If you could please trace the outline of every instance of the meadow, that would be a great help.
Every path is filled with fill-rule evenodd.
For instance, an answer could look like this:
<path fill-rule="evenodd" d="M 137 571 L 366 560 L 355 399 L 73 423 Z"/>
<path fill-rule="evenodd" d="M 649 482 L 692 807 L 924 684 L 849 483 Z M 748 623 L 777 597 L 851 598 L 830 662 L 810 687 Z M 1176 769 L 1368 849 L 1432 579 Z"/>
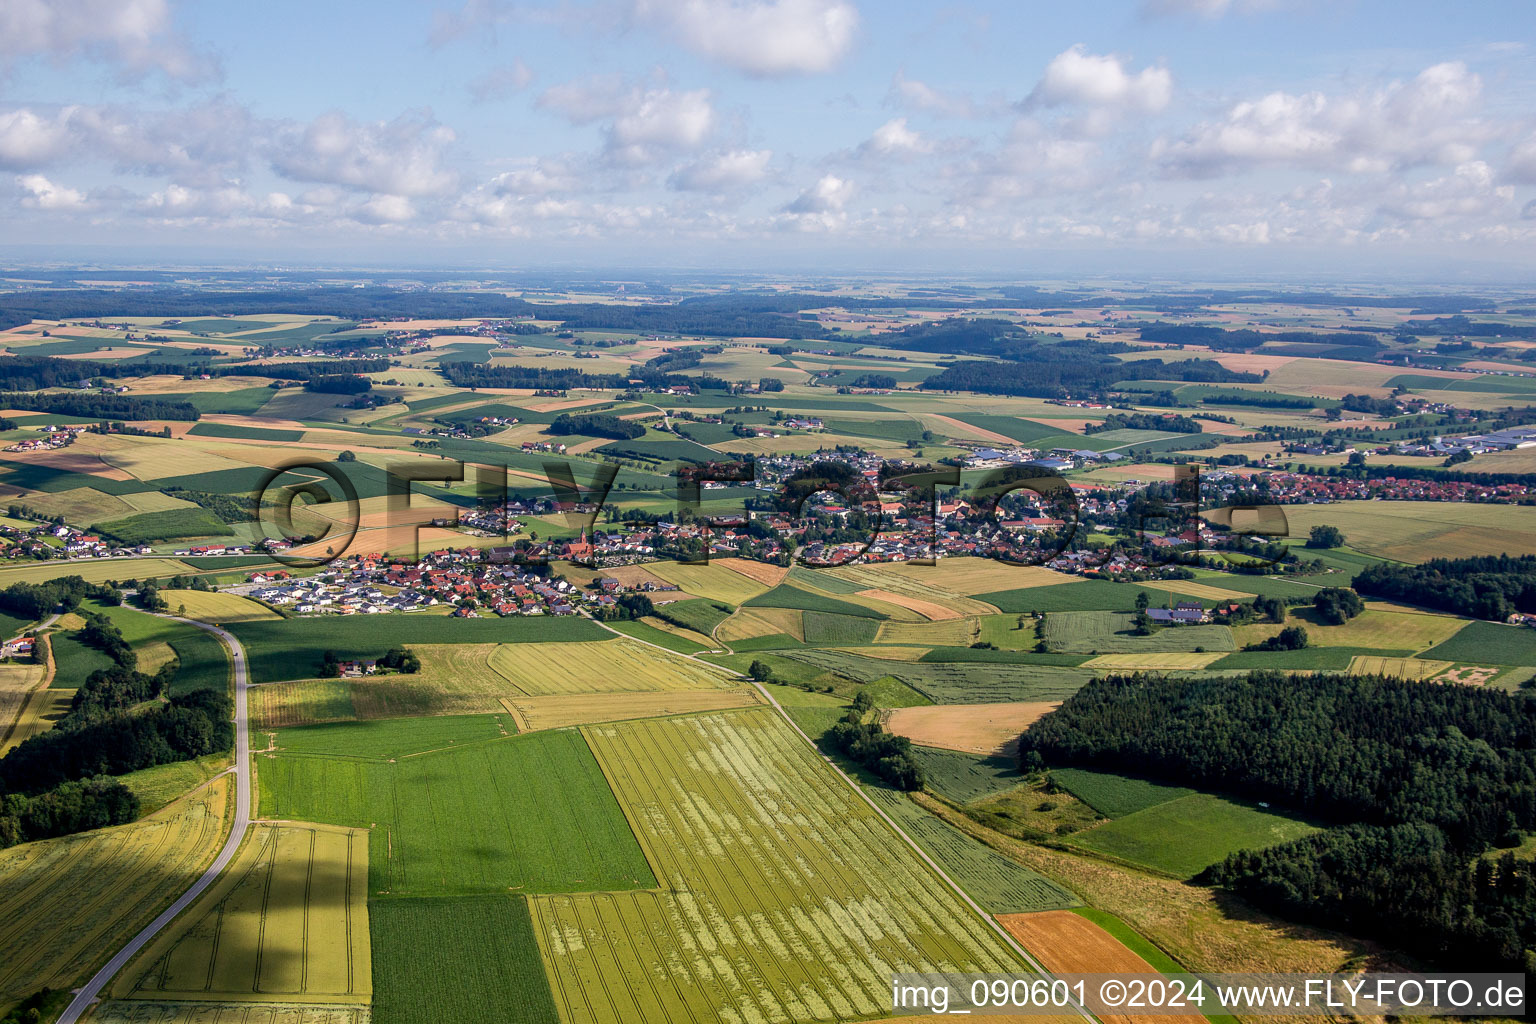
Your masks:
<path fill-rule="evenodd" d="M 1058 653 L 1097 654 L 1121 653 L 1135 654 L 1218 651 L 1227 653 L 1236 649 L 1231 628 L 1220 625 L 1193 625 L 1158 628 L 1149 636 L 1135 636 L 1133 616 L 1129 613 L 1098 611 L 1050 612 L 1046 617 L 1045 638 L 1048 649 Z"/>
<path fill-rule="evenodd" d="M 874 642 L 878 631 L 891 624 L 863 617 L 814 611 L 807 611 L 802 616 L 805 643 L 838 646 L 860 645 Z"/>
<path fill-rule="evenodd" d="M 1528 628 L 1474 620 L 1468 623 L 1448 639 L 1423 653 L 1423 657 L 1456 662 L 1527 666 L 1536 664 L 1536 631 Z"/>
<path fill-rule="evenodd" d="M 997 703 L 1011 701 L 1051 702 L 1065 700 L 1094 677 L 1092 672 L 1047 665 L 996 664 L 971 662 L 932 663 L 923 662 L 911 663 L 869 658 L 834 650 L 802 649 L 781 652 L 783 658 L 865 683 L 887 676 L 894 677 L 938 704 Z"/>
<path fill-rule="evenodd" d="M 0 1003 L 22 998 L 44 987 L 66 989 L 83 982 L 105 957 L 105 951 L 120 947 L 178 895 L 212 861 L 233 808 L 230 781 L 222 778 L 190 797 L 136 823 L 13 847 L 0 853 Z"/>
<path fill-rule="evenodd" d="M 1424 651 L 1448 641 L 1469 624 L 1468 620 L 1444 615 L 1395 610 L 1368 605 L 1363 612 L 1341 625 L 1329 625 L 1322 622 L 1311 607 L 1304 607 L 1290 609 L 1286 623 L 1303 627 L 1307 632 L 1310 644 L 1322 647 L 1392 648 L 1413 651 Z M 1240 646 L 1248 645 L 1278 632 L 1282 627 L 1278 624 L 1255 624 L 1237 627 L 1232 631 Z"/>
<path fill-rule="evenodd" d="M 702 644 L 679 634 L 641 620 L 609 621 L 608 626 L 629 637 L 659 646 L 679 654 L 690 655 L 710 649 Z"/>
<path fill-rule="evenodd" d="M 757 608 L 781 608 L 878 619 L 884 619 L 890 617 L 873 608 L 817 593 L 785 583 L 744 602 L 744 607 Z"/>
<path fill-rule="evenodd" d="M 1118 818 L 1193 794 L 1194 790 L 1171 786 L 1112 773 L 1073 768 L 1057 768 L 1050 771 L 1051 780 L 1107 818 Z"/>
<path fill-rule="evenodd" d="M 166 930 L 119 975 L 112 988 L 114 996 L 160 999 L 237 1000 L 284 998 L 298 1002 L 369 1003 L 372 991 L 366 888 L 368 843 L 366 830 L 295 824 L 255 826 L 236 860 L 171 929 Z"/>
<path fill-rule="evenodd" d="M 655 879 L 589 750 L 578 733 L 558 731 L 486 739 L 390 760 L 353 754 L 281 753 L 258 757 L 261 816 L 369 828 L 369 891 L 372 896 L 464 895 L 477 893 L 589 891 L 653 886 Z M 401 742 L 398 733 L 413 721 L 387 733 L 390 743 Z"/>
<path fill-rule="evenodd" d="M 1209 794 L 1195 793 L 1131 813 L 1065 838 L 1070 845 L 1180 878 L 1189 878 L 1210 865 L 1242 849 L 1262 849 L 1306 836 L 1319 830 L 1308 822 Z"/>
<path fill-rule="evenodd" d="M 905 793 L 870 784 L 864 790 L 965 892 L 990 914 L 1035 912 L 1079 906 L 1080 902 L 1075 895 L 1056 883 L 989 848 L 918 806 Z"/>
<path fill-rule="evenodd" d="M 655 615 L 665 621 L 705 637 L 709 636 L 719 624 L 727 619 L 735 610 L 734 606 L 715 600 L 696 598 L 655 605 Z"/>
<path fill-rule="evenodd" d="M 1022 966 L 987 925 L 932 874 L 890 828 L 771 711 L 744 712 L 588 727 L 586 733 L 658 876 L 659 891 L 535 897 L 531 901 L 535 929 L 563 1024 L 616 1024 L 639 1020 L 821 1020 L 879 1016 L 888 1010 L 890 972 L 909 970 L 1019 970 Z M 709 954 L 678 955 L 679 942 L 691 949 Z"/>
<path fill-rule="evenodd" d="M 953 803 L 964 804 L 1013 788 L 1023 782 L 1015 758 L 1000 756 L 982 756 L 934 748 L 914 747 L 914 757 L 923 768 L 927 789 Z"/>

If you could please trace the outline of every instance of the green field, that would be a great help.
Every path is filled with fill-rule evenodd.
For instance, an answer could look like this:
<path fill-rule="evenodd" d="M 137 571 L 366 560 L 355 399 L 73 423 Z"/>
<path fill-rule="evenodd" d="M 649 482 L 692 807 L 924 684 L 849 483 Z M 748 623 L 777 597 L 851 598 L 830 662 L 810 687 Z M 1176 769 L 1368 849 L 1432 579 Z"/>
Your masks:
<path fill-rule="evenodd" d="M 803 626 L 806 643 L 839 646 L 855 646 L 873 643 L 879 630 L 878 620 L 863 617 L 806 610 L 803 617 Z"/>
<path fill-rule="evenodd" d="M 880 786 L 865 786 L 865 790 L 961 888 L 989 913 L 1017 913 L 1070 908 L 1082 903 L 1072 893 L 1048 879 L 989 848 L 915 804 L 906 794 Z"/>
<path fill-rule="evenodd" d="M 687 629 L 693 630 L 707 637 L 722 622 L 731 615 L 735 608 L 727 604 L 702 598 L 693 598 L 656 606 L 655 613 L 659 617 Z"/>
<path fill-rule="evenodd" d="M 692 655 L 709 649 L 676 634 L 639 621 L 628 620 L 626 621 L 611 621 L 605 625 L 633 638 L 657 645 L 680 654 Z"/>
<path fill-rule="evenodd" d="M 1504 665 L 1536 665 L 1536 629 L 1482 621 L 1474 621 L 1465 626 L 1449 639 L 1421 655 L 1428 659 Z"/>
<path fill-rule="evenodd" d="M 341 660 L 382 657 L 393 646 L 406 644 L 560 642 L 588 642 L 612 639 L 612 634 L 588 619 L 577 617 L 531 617 L 464 619 L 427 615 L 389 615 L 387 629 L 379 618 L 368 616 L 332 616 L 278 620 L 257 620 L 228 624 L 246 648 L 252 680 L 256 683 L 315 676 L 326 650 L 333 650 Z"/>
<path fill-rule="evenodd" d="M 76 633 L 56 631 L 50 634 L 49 641 L 56 667 L 55 674 L 50 684 L 50 688 L 77 689 L 93 671 L 111 669 L 116 664 L 107 655 L 79 641 Z"/>
<path fill-rule="evenodd" d="M 1347 670 L 1353 657 L 1359 656 L 1380 657 L 1410 657 L 1416 653 L 1410 649 L 1373 649 L 1350 647 L 1310 647 L 1302 650 L 1273 652 L 1257 651 L 1239 651 L 1228 655 L 1208 666 L 1211 670 L 1248 669 Z M 1425 652 L 1425 658 L 1440 658 L 1432 652 Z"/>
<path fill-rule="evenodd" d="M 167 643 L 178 657 L 178 668 L 171 682 L 170 693 L 174 695 L 204 688 L 224 691 L 229 685 L 229 661 L 223 644 L 211 633 L 198 627 L 141 611 L 125 605 L 109 607 L 92 604 L 93 609 L 107 615 L 122 632 L 127 642 L 137 650 L 156 643 Z M 168 604 L 175 609 L 175 591 L 164 591 Z"/>
<path fill-rule="evenodd" d="M 209 510 L 199 507 L 192 507 L 145 513 L 107 522 L 97 523 L 95 528 L 101 534 L 122 545 L 131 546 L 178 539 L 233 535 L 231 528 Z"/>
<path fill-rule="evenodd" d="M 305 754 L 377 760 L 390 760 L 503 737 L 514 727 L 509 715 L 458 715 L 336 723 L 282 728 L 276 731 L 276 749 L 284 754 Z"/>
<path fill-rule="evenodd" d="M 745 602 L 743 606 L 754 607 L 785 608 L 875 619 L 884 619 L 888 617 L 878 611 L 864 606 L 815 593 L 787 584 L 783 584 Z"/>
<path fill-rule="evenodd" d="M 304 431 L 249 427 L 207 422 L 199 422 L 188 431 L 189 435 L 223 438 L 284 442 L 293 442 L 302 440 Z"/>
<path fill-rule="evenodd" d="M 461 1024 L 470 1020 L 497 1024 L 549 1024 L 556 1019 L 556 1010 L 533 931 L 525 897 L 501 896 L 373 901 L 368 905 L 374 985 L 372 1020 L 377 1024 Z"/>
<path fill-rule="evenodd" d="M 1104 610 L 1113 611 L 1134 611 L 1138 593 L 1146 591 L 1151 607 L 1164 607 L 1170 598 L 1170 592 L 1156 588 L 1153 584 L 1142 585 L 1089 579 L 1060 584 L 973 595 L 976 600 L 991 604 L 1004 613 L 1016 614 L 1037 611 L 1051 612 Z M 1192 600 L 1181 595 L 1173 595 L 1174 600 Z M 1213 580 L 1210 585 L 1223 586 Z"/>
<path fill-rule="evenodd" d="M 553 731 L 460 744 L 394 761 L 352 754 L 283 753 L 258 758 L 260 806 L 264 817 L 370 827 L 370 893 L 374 896 L 460 895 L 477 893 L 586 891 L 651 887 L 656 881 L 581 735 L 568 731 Z M 298 742 L 351 751 L 405 748 L 443 741 L 445 727 L 463 737 L 490 732 L 483 717 L 446 727 L 427 719 L 362 726 L 356 740 L 346 735 L 356 724 L 324 726 L 312 741 L 302 730 L 279 731 L 300 734 Z M 408 735 L 414 727 L 424 730 L 419 740 Z"/>
<path fill-rule="evenodd" d="M 1111 773 L 1072 768 L 1051 769 L 1050 776 L 1051 780 L 1105 817 L 1118 818 L 1193 794 L 1194 790 L 1160 784 L 1141 779 Z"/>
<path fill-rule="evenodd" d="M 1158 628 L 1149 636 L 1134 636 L 1134 616 L 1124 612 L 1095 611 L 1051 612 L 1046 617 L 1045 640 L 1051 652 L 1080 654 L 1192 652 L 1197 650 L 1230 652 L 1236 649 L 1230 628 L 1222 625 L 1190 625 Z"/>
<path fill-rule="evenodd" d="M 1087 670 L 1046 666 L 1007 664 L 900 662 L 871 658 L 839 651 L 807 648 L 782 652 L 782 657 L 866 683 L 888 675 L 896 678 L 936 703 L 994 703 L 1012 701 L 1064 701 L 1095 676 Z"/>
<path fill-rule="evenodd" d="M 1230 854 L 1245 849 L 1262 849 L 1303 837 L 1317 831 L 1316 825 L 1209 794 L 1195 793 L 1139 811 L 1067 837 L 1068 844 L 1186 879 Z"/>

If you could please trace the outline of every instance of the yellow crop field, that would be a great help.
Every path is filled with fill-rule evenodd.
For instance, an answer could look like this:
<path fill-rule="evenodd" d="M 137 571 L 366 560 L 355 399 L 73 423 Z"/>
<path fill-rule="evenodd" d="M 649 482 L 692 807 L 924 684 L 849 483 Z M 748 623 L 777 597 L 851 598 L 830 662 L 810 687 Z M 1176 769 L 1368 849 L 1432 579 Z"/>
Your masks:
<path fill-rule="evenodd" d="M 939 558 L 933 566 L 904 563 L 884 563 L 873 565 L 840 567 L 825 571 L 842 579 L 863 584 L 868 588 L 886 590 L 939 600 L 931 594 L 935 590 L 966 596 L 1008 590 L 1075 582 L 1076 578 L 1037 566 L 1013 566 L 992 559 L 968 557 Z M 988 606 L 971 610 L 960 609 L 967 614 L 982 614 L 993 609 Z"/>
<path fill-rule="evenodd" d="M 788 568 L 748 559 L 729 557 L 713 559 L 714 563 L 746 576 L 755 582 L 771 588 L 781 583 L 789 572 Z"/>
<path fill-rule="evenodd" d="M 112 989 L 115 997 L 261 1001 L 275 999 L 314 1002 L 369 1003 L 372 989 L 367 908 L 368 830 L 299 823 L 254 826 L 236 861 L 171 930 L 166 931 L 120 974 Z"/>
<path fill-rule="evenodd" d="M 1216 602 L 1227 601 L 1242 601 L 1251 599 L 1252 595 L 1224 589 L 1190 580 L 1164 580 L 1160 579 L 1155 581 L 1155 586 L 1159 589 L 1187 596 Z"/>
<path fill-rule="evenodd" d="M 1019 971 L 1024 967 L 984 918 L 965 905 L 775 712 L 751 710 L 589 727 L 582 729 L 661 884 L 657 890 L 531 897 L 533 924 L 562 1024 L 627 1024 L 634 1021 L 800 1021 L 874 1018 L 888 1012 L 893 971 Z"/>
<path fill-rule="evenodd" d="M 804 642 L 803 612 L 795 609 L 742 608 L 716 628 L 716 635 L 722 642 L 729 643 L 739 640 L 782 633 Z"/>
<path fill-rule="evenodd" d="M 172 496 L 159 491 L 147 491 L 143 492 L 121 495 L 120 500 L 126 503 L 136 513 L 143 513 L 195 507 L 193 503 Z"/>
<path fill-rule="evenodd" d="M 1310 607 L 1290 611 L 1287 624 L 1302 626 L 1307 632 L 1309 641 L 1313 646 L 1337 646 L 1424 651 L 1443 642 L 1466 626 L 1469 620 L 1425 613 L 1389 611 L 1371 607 L 1342 625 L 1324 625 L 1318 621 Z M 1234 638 L 1240 648 L 1279 632 L 1282 627 L 1276 623 L 1233 627 Z"/>
<path fill-rule="evenodd" d="M 32 691 L 23 705 L 6 736 L 6 727 L 0 726 L 0 757 L 27 740 L 52 728 L 68 712 L 76 690 L 69 689 L 39 688 Z"/>
<path fill-rule="evenodd" d="M 1209 653 L 1170 653 L 1114 654 L 1099 655 L 1085 662 L 1082 667 L 1096 669 L 1121 670 L 1145 670 L 1149 671 L 1191 669 L 1203 668 L 1226 656 L 1225 652 Z"/>
<path fill-rule="evenodd" d="M 243 1003 L 233 1002 L 210 1003 L 137 1000 L 110 1000 L 99 1005 L 90 1018 L 92 1024 L 371 1024 L 371 1010 L 368 1006 L 303 1004 L 288 1002 Z M 914 1024 L 923 1024 L 918 1018 L 906 1018 Z"/>
<path fill-rule="evenodd" d="M 78 575 L 87 582 L 98 583 L 111 579 L 137 578 L 179 575 L 195 571 L 183 562 L 169 558 L 139 558 L 135 559 L 106 559 L 45 563 L 0 568 L 0 589 L 18 582 L 35 583 L 43 582 L 67 575 Z"/>
<path fill-rule="evenodd" d="M 0 741 L 5 741 L 13 726 L 45 676 L 45 666 L 16 662 L 0 663 Z"/>
<path fill-rule="evenodd" d="M 1284 505 L 1291 537 L 1305 537 L 1313 525 L 1334 525 L 1342 531 L 1352 547 L 1376 556 L 1417 563 L 1433 557 L 1455 558 L 1499 554 L 1536 554 L 1536 507 L 1460 502 L 1385 501 L 1345 501 L 1322 505 Z"/>
<path fill-rule="evenodd" d="M 136 511 L 124 500 L 89 487 L 78 487 L 55 492 L 26 491 L 25 502 L 42 514 L 63 517 L 72 524 L 88 525 L 133 515 Z M 0 487 L 6 487 L 6 497 L 14 497 L 21 489 L 6 486 L 6 477 L 0 474 Z M 6 467 L 0 464 L 0 471 Z"/>
<path fill-rule="evenodd" d="M 310 679 L 261 684 L 250 687 L 248 699 L 253 728 L 273 729 L 292 726 L 351 720 L 356 718 L 348 682 L 341 679 Z"/>
<path fill-rule="evenodd" d="M 229 623 L 249 621 L 279 619 L 279 615 L 266 606 L 236 594 L 211 591 L 186 591 L 166 592 L 168 604 L 186 617 L 209 623 Z"/>
<path fill-rule="evenodd" d="M 707 648 L 715 648 L 716 644 L 711 638 L 697 631 L 683 627 L 656 616 L 643 616 L 641 621 L 655 628 L 674 635 Z"/>
<path fill-rule="evenodd" d="M 876 643 L 926 646 L 930 647 L 943 646 L 967 647 L 979 638 L 979 624 L 976 618 L 951 619 L 951 620 L 915 623 L 886 621 L 881 623 L 875 638 Z"/>
<path fill-rule="evenodd" d="M 1382 675 L 1399 677 L 1410 681 L 1428 679 L 1450 669 L 1454 663 L 1446 661 L 1370 656 L 1356 656 L 1351 659 L 1349 673 L 1359 675 Z"/>
<path fill-rule="evenodd" d="M 621 637 L 612 641 L 575 643 L 524 643 L 500 646 L 490 654 L 489 664 L 523 695 L 599 693 L 668 690 L 717 689 L 735 686 L 728 675 L 705 664 Z"/>
<path fill-rule="evenodd" d="M 714 563 L 697 565 L 691 565 L 672 562 L 658 562 L 645 566 L 651 573 L 678 586 L 687 593 L 712 600 L 738 605 L 766 591 L 769 587 L 740 573 Z"/>
<path fill-rule="evenodd" d="M 22 845 L 0 852 L 0 1001 L 19 999 L 42 988 L 67 989 L 78 984 L 176 897 L 212 860 L 225 831 L 231 806 L 230 780 L 226 777 L 142 820 L 132 824 Z"/>
<path fill-rule="evenodd" d="M 634 693 L 612 693 L 503 698 L 501 703 L 516 721 L 520 732 L 524 732 L 635 719 L 650 718 L 755 706 L 763 703 L 759 692 L 751 687 L 731 690 L 681 690 Z"/>
<path fill-rule="evenodd" d="M 865 646 L 863 647 L 844 647 L 835 649 L 852 654 L 881 660 L 914 663 L 919 661 L 933 648 L 917 646 Z"/>

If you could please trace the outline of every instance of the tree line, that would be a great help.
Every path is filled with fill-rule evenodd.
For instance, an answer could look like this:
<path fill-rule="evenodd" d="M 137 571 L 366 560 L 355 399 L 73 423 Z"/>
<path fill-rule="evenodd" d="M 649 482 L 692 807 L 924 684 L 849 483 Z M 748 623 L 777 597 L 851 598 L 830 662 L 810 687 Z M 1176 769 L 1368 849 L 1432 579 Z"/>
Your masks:
<path fill-rule="evenodd" d="M 158 419 L 194 422 L 200 418 L 200 412 L 190 403 L 165 399 L 102 394 L 82 391 L 44 394 L 16 393 L 0 393 L 0 404 L 7 408 L 107 420 L 139 420 Z"/>
<path fill-rule="evenodd" d="M 547 432 L 556 435 L 583 435 L 609 438 L 619 440 L 639 438 L 646 434 L 645 427 L 637 422 L 622 419 L 610 413 L 595 413 L 573 414 L 565 413 L 556 417 L 547 428 Z"/>
<path fill-rule="evenodd" d="M 1352 581 L 1353 588 L 1362 594 L 1410 603 L 1477 618 L 1503 622 L 1513 612 L 1536 613 L 1536 555 L 1501 555 L 1454 559 L 1436 558 L 1418 565 L 1377 564 L 1366 567 Z"/>
<path fill-rule="evenodd" d="M 1422 684 L 1389 677 L 1255 672 L 1243 677 L 1173 680 L 1138 675 L 1095 680 L 1021 738 L 1020 759 L 1025 770 L 1072 765 L 1121 772 L 1283 804 L 1342 826 L 1261 852 L 1245 851 L 1206 871 L 1198 880 L 1231 888 L 1271 911 L 1297 919 L 1340 925 L 1434 960 L 1481 956 L 1484 963 L 1520 964 L 1536 938 L 1536 896 L 1526 864 L 1481 862 L 1487 847 L 1519 845 L 1521 832 L 1536 828 L 1536 705 L 1502 692 Z"/>
<path fill-rule="evenodd" d="M 1194 419 L 1183 415 L 1168 415 L 1137 413 L 1110 413 L 1101 423 L 1085 425 L 1082 432 L 1087 435 L 1122 429 L 1131 429 L 1196 434 L 1203 432 L 1203 425 Z"/>

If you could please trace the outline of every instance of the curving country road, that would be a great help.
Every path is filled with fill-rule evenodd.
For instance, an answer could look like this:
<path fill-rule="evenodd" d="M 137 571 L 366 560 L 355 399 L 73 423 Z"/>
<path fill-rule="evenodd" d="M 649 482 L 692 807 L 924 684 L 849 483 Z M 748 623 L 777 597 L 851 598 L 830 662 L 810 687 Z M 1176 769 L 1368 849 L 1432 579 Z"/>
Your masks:
<path fill-rule="evenodd" d="M 189 906 L 215 881 L 233 859 L 248 830 L 251 810 L 251 776 L 247 711 L 247 667 L 243 648 L 233 635 L 220 627 L 175 616 L 163 616 L 214 633 L 228 646 L 232 654 L 235 683 L 235 738 L 234 769 L 237 781 L 236 813 L 228 838 L 215 860 L 186 892 L 142 930 L 107 962 L 77 993 L 58 1020 L 58 1024 L 74 1024 L 97 999 L 101 991 L 128 962 L 179 914 Z"/>

